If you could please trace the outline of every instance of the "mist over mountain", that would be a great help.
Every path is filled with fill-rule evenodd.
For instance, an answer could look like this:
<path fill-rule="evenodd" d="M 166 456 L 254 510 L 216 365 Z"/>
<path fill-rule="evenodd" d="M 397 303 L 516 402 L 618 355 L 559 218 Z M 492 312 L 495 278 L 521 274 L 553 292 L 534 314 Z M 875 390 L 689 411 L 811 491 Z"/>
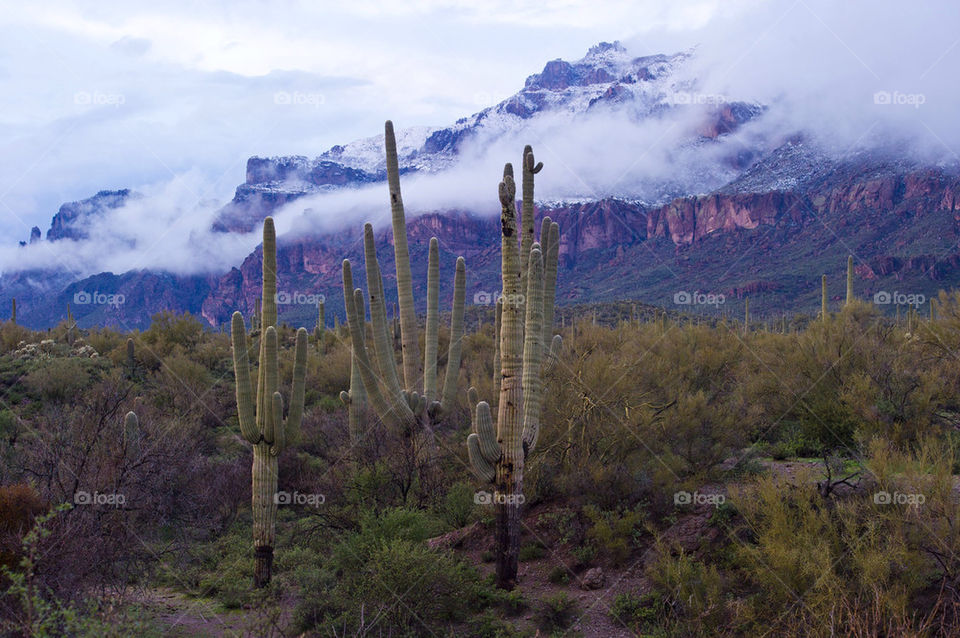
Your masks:
<path fill-rule="evenodd" d="M 851 39 L 858 55 L 850 55 L 848 39 L 880 23 L 839 10 L 826 40 L 816 14 L 787 10 L 791 38 L 781 39 L 782 21 L 744 46 L 738 36 L 769 16 L 769 7 L 723 33 L 699 32 L 700 41 L 676 53 L 649 53 L 649 42 L 600 42 L 577 61 L 551 60 L 511 96 L 446 126 L 397 128 L 407 215 L 451 220 L 451 226 L 481 236 L 498 210 L 496 187 L 505 161 L 517 162 L 523 144 L 532 144 L 546 167 L 536 185 L 540 213 L 567 219 L 563 265 L 580 280 L 560 282 L 577 290 L 566 302 L 626 297 L 667 304 L 675 291 L 690 288 L 768 294 L 784 311 L 808 308 L 815 298 L 797 291 L 819 272 L 838 268 L 846 254 L 855 254 L 867 287 L 881 286 L 883 276 L 917 278 L 916 286 L 931 293 L 954 277 L 956 155 L 950 149 L 956 127 L 945 121 L 956 90 L 944 78 L 950 63 L 933 59 L 919 76 L 914 70 L 947 32 L 913 30 L 925 17 L 907 16 L 900 25 L 882 24 L 913 49 L 895 56 L 878 44 L 877 34 Z M 336 263 L 355 249 L 361 223 L 371 220 L 381 232 L 388 218 L 382 134 L 339 144 L 311 156 L 250 156 L 242 182 L 226 204 L 209 200 L 203 175 L 189 171 L 166 183 L 100 193 L 60 207 L 46 232 L 0 248 L 0 304 L 17 296 L 24 322 L 47 326 L 64 315 L 66 302 L 88 288 L 131 292 L 148 279 L 158 302 L 147 303 L 143 294 L 125 294 L 123 307 L 77 309 L 81 321 L 143 327 L 158 308 L 194 312 L 217 325 L 234 309 L 251 310 L 259 224 L 266 215 L 275 215 L 282 240 L 314 259 L 296 285 L 337 295 Z M 870 238 L 840 240 L 836 230 L 855 222 L 870 230 Z M 778 262 L 788 246 L 815 257 L 802 266 Z M 496 265 L 479 255 L 467 267 L 475 283 Z M 604 268 L 618 260 L 631 265 L 611 290 Z M 925 214 L 938 229 L 936 239 L 918 237 L 917 224 Z M 810 55 L 796 56 L 790 52 L 804 42 Z M 821 238 L 811 220 L 832 231 Z M 184 280 L 189 294 L 173 294 Z M 885 5 L 886 18 L 902 11 Z M 440 234 L 441 245 L 458 243 Z"/>

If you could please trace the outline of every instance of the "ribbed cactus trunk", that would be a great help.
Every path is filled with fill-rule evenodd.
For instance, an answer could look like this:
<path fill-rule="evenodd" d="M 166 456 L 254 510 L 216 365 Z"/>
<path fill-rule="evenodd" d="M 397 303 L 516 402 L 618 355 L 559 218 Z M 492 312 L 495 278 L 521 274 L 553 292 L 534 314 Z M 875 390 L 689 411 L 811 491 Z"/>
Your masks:
<path fill-rule="evenodd" d="M 486 401 L 477 402 L 477 392 L 471 387 L 469 398 L 474 407 L 474 432 L 469 435 L 467 442 L 471 464 L 479 479 L 494 484 L 496 578 L 499 588 L 512 589 L 517 582 L 524 467 L 526 458 L 534 449 L 538 440 L 543 393 L 543 375 L 545 366 L 554 360 L 560 345 L 559 337 L 554 337 L 550 351 L 546 352 L 544 336 L 548 334 L 546 300 L 554 300 L 559 237 L 559 226 L 546 217 L 541 225 L 541 245 L 526 237 L 527 223 L 518 224 L 515 201 L 516 191 L 512 166 L 507 163 L 499 190 L 501 206 L 502 296 L 497 305 L 495 369 L 495 384 L 498 396 L 497 427 L 493 426 L 490 407 Z M 532 151 L 528 146 L 524 152 L 524 202 L 523 215 L 533 218 L 532 198 L 533 176 L 543 165 L 534 163 Z"/>
<path fill-rule="evenodd" d="M 135 345 L 132 338 L 128 338 L 126 345 L 126 365 L 128 378 L 133 379 L 136 374 Z"/>
<path fill-rule="evenodd" d="M 260 588 L 271 581 L 277 505 L 278 455 L 298 438 L 304 402 L 307 343 L 307 331 L 303 327 L 297 330 L 291 397 L 287 419 L 283 419 L 283 400 L 279 390 L 279 348 L 276 327 L 277 318 L 276 299 L 276 236 L 272 217 L 264 220 L 263 239 L 263 288 L 258 382 L 255 390 L 250 376 L 246 327 L 241 313 L 235 312 L 232 318 L 232 339 L 238 413 L 242 436 L 253 446 L 252 485 L 252 508 L 254 547 L 254 586 Z"/>
<path fill-rule="evenodd" d="M 398 297 L 400 309 L 400 325 L 404 383 L 406 388 L 415 389 L 419 381 L 419 346 L 417 336 L 417 324 L 412 289 L 412 279 L 409 258 L 408 241 L 406 232 L 405 215 L 400 188 L 397 146 L 392 122 L 388 120 L 385 124 L 385 138 L 386 164 L 392 217 Z"/>
<path fill-rule="evenodd" d="M 520 293 L 521 271 L 518 250 L 515 200 L 516 190 L 511 168 L 508 164 L 499 190 L 501 203 L 503 300 L 501 314 L 500 358 L 501 376 L 498 409 L 498 438 L 501 448 L 501 459 L 496 468 L 495 486 L 498 499 L 495 508 L 496 579 L 501 587 L 512 589 L 516 583 L 519 547 L 520 513 L 519 496 L 522 492 L 524 453 L 522 442 L 521 404 L 523 397 L 522 375 L 523 369 L 522 351 L 523 327 L 521 320 L 521 306 L 517 303 Z"/>
<path fill-rule="evenodd" d="M 11 323 L 16 324 L 17 322 L 17 310 L 16 299 L 12 297 L 11 302 Z"/>
<path fill-rule="evenodd" d="M 414 307 L 406 225 L 400 187 L 397 148 L 392 124 L 388 121 L 385 127 L 385 146 L 389 193 L 392 213 L 394 249 L 398 287 L 399 313 L 394 309 L 394 318 L 399 314 L 399 337 L 402 354 L 402 373 L 397 369 L 380 267 L 378 261 L 372 225 L 364 226 L 364 261 L 371 321 L 372 347 L 368 349 L 364 318 L 364 298 L 362 290 L 353 287 L 353 271 L 349 260 L 343 261 L 343 284 L 347 323 L 353 344 L 355 379 L 359 380 L 371 408 L 384 424 L 397 430 L 411 441 L 411 451 L 427 449 L 427 464 L 432 466 L 437 447 L 433 435 L 433 426 L 454 409 L 461 360 L 465 297 L 465 261 L 459 256 L 455 268 L 453 305 L 445 381 L 441 392 L 438 381 L 439 295 L 439 243 L 435 237 L 430 242 L 428 265 L 426 330 L 423 361 L 419 357 L 419 338 Z M 392 332 L 397 335 L 397 325 Z"/>
<path fill-rule="evenodd" d="M 821 278 L 821 320 L 826 321 L 828 317 L 828 301 L 827 278 L 826 274 L 823 274 Z"/>

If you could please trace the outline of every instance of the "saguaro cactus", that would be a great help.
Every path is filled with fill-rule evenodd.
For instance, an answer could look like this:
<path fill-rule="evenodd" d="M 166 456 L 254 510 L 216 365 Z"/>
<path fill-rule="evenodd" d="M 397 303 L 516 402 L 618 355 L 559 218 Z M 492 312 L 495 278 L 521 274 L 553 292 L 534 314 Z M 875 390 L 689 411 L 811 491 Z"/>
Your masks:
<path fill-rule="evenodd" d="M 825 322 L 828 318 L 828 302 L 827 279 L 826 273 L 821 276 L 821 319 Z"/>
<path fill-rule="evenodd" d="M 545 300 L 555 298 L 556 267 L 559 245 L 559 226 L 547 217 L 542 221 L 540 243 L 533 242 L 533 237 L 517 239 L 518 222 L 515 203 L 516 189 L 511 165 L 507 163 L 499 190 L 501 206 L 503 296 L 498 306 L 499 402 L 496 428 L 493 423 L 489 403 L 478 400 L 476 389 L 471 388 L 468 394 L 474 409 L 473 431 L 467 439 L 468 452 L 474 471 L 481 480 L 495 484 L 494 505 L 496 509 L 496 570 L 498 587 L 512 589 L 516 583 L 519 547 L 520 509 L 524 500 L 522 494 L 524 467 L 527 457 L 535 449 L 539 433 L 545 367 L 554 361 L 561 342 L 560 336 L 554 336 L 548 355 L 544 356 L 544 335 L 550 334 L 552 326 L 546 324 L 546 315 L 553 316 L 552 308 L 547 312 Z M 532 149 L 526 147 L 523 159 L 524 214 L 533 218 L 533 175 L 542 168 L 542 164 L 535 164 Z M 524 234 L 533 234 L 533 223 L 521 219 Z M 522 291 L 520 283 L 525 280 L 526 289 Z"/>
<path fill-rule="evenodd" d="M 133 379 L 136 375 L 135 345 L 135 344 L 132 338 L 128 338 L 126 345 L 126 365 L 128 378 Z"/>
<path fill-rule="evenodd" d="M 325 330 L 325 305 L 323 300 L 319 301 L 317 306 L 318 314 L 317 322 L 314 331 L 315 340 L 318 348 L 321 348 Z"/>
<path fill-rule="evenodd" d="M 423 363 L 419 359 L 419 347 L 410 269 L 405 216 L 400 189 L 396 143 L 392 123 L 388 121 L 385 127 L 385 144 L 398 289 L 400 338 L 402 354 L 402 377 L 397 370 L 387 317 L 381 271 L 377 257 L 372 224 L 364 226 L 364 259 L 372 328 L 372 348 L 368 350 L 365 337 L 363 292 L 353 286 L 352 268 L 348 259 L 343 262 L 344 299 L 348 325 L 353 343 L 354 369 L 361 383 L 351 390 L 351 394 L 362 385 L 370 406 L 383 422 L 408 435 L 417 432 L 422 427 L 431 433 L 433 425 L 452 410 L 456 396 L 456 386 L 461 362 L 465 295 L 465 261 L 459 256 L 455 266 L 454 291 L 446 373 L 442 395 L 437 382 L 439 250 L 436 238 L 431 240 L 428 269 L 427 322 Z"/>
<path fill-rule="evenodd" d="M 12 297 L 11 302 L 11 323 L 16 324 L 17 322 L 17 310 L 16 299 Z"/>
<path fill-rule="evenodd" d="M 140 455 L 140 435 L 139 422 L 136 414 L 132 410 L 125 415 L 122 444 L 124 453 L 136 457 Z"/>
<path fill-rule="evenodd" d="M 254 581 L 255 587 L 264 587 L 271 578 L 277 502 L 278 455 L 298 438 L 303 410 L 307 347 L 307 330 L 301 327 L 297 331 L 291 396 L 287 418 L 283 419 L 283 400 L 279 388 L 279 369 L 276 297 L 276 238 L 273 219 L 267 216 L 263 224 L 263 290 L 261 316 L 262 325 L 256 392 L 250 374 L 246 326 L 241 312 L 234 312 L 232 319 L 232 338 L 238 414 L 242 436 L 253 446 L 252 487 L 252 504 L 255 562 Z"/>

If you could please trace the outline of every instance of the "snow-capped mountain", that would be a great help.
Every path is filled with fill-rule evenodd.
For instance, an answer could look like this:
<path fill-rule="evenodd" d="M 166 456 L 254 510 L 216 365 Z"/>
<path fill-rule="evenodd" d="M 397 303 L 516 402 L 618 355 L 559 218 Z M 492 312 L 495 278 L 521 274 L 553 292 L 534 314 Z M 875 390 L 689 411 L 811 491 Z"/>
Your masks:
<path fill-rule="evenodd" d="M 609 161 L 609 144 L 646 126 L 673 131 L 653 166 L 641 166 L 639 177 L 596 185 L 591 192 L 554 195 L 538 186 L 540 214 L 548 214 L 562 225 L 559 304 L 626 298 L 671 305 L 676 291 L 708 290 L 736 298 L 751 294 L 751 309 L 759 316 L 812 308 L 819 303 L 819 274 L 841 273 L 848 253 L 857 255 L 858 290 L 867 295 L 888 288 L 934 295 L 937 289 L 960 281 L 960 173 L 953 167 L 929 166 L 898 152 L 854 150 L 842 155 L 824 153 L 813 131 L 771 131 L 765 120 L 776 107 L 700 93 L 688 69 L 695 52 L 635 57 L 618 44 L 601 43 L 576 62 L 550 61 L 512 97 L 444 127 L 397 128 L 401 173 L 444 178 L 483 149 L 493 147 L 499 162 L 511 158 L 519 138 L 546 130 L 575 154 Z M 259 257 L 255 251 L 228 272 L 181 276 L 145 271 L 77 277 L 61 270 L 6 273 L 0 280 L 0 307 L 16 295 L 21 321 L 42 327 L 55 323 L 78 290 L 124 295 L 124 305 L 74 307 L 80 325 L 113 324 L 129 328 L 148 326 L 151 314 L 166 309 L 200 315 L 211 325 L 222 324 L 234 310 L 251 313 L 258 294 Z M 385 180 L 382 134 L 336 146 L 316 156 L 251 157 L 233 199 L 218 212 L 213 228 L 221 238 L 254 230 L 265 216 L 323 193 L 345 193 Z M 424 257 L 431 235 L 441 239 L 441 261 L 463 254 L 468 260 L 468 285 L 474 292 L 495 287 L 499 265 L 497 220 L 459 206 L 414 211 L 408 207 L 414 278 L 422 286 Z M 339 313 L 339 269 L 342 258 L 360 259 L 356 226 L 317 235 L 284 237 L 279 247 L 280 281 L 287 289 L 327 295 L 327 316 Z M 104 191 L 89 199 L 62 206 L 45 241 L 84 241 L 87 223 L 139 196 L 128 191 Z M 281 308 L 287 321 L 311 326 L 312 308 Z M 377 228 L 377 241 L 384 250 L 384 272 L 389 274 L 388 228 Z M 589 134 L 603 126 L 603 149 Z M 627 143 L 625 163 L 632 167 L 635 152 Z M 37 228 L 30 242 L 43 241 Z M 393 284 L 385 274 L 387 295 Z"/>

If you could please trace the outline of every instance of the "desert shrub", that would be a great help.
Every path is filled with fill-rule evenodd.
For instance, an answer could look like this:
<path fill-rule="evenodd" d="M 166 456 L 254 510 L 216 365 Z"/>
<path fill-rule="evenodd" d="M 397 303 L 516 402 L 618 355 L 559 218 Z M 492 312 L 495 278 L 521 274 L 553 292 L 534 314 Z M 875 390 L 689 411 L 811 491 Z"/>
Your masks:
<path fill-rule="evenodd" d="M 346 629 L 351 634 L 374 626 L 394 635 L 427 636 L 444 634 L 452 624 L 463 622 L 480 607 L 478 576 L 475 570 L 446 553 L 430 551 L 424 544 L 400 538 L 384 539 L 367 547 L 365 553 L 354 558 L 362 564 L 362 569 L 339 572 L 336 586 L 327 593 L 338 610 L 337 616 L 327 619 L 328 628 Z"/>
<path fill-rule="evenodd" d="M 33 487 L 24 483 L 0 486 L 0 567 L 14 568 L 19 564 L 21 557 L 21 548 L 24 537 L 33 526 L 37 517 L 48 509 L 48 505 Z"/>
<path fill-rule="evenodd" d="M 24 386 L 35 396 L 44 401 L 59 402 L 64 402 L 74 397 L 89 385 L 93 376 L 101 366 L 87 359 L 66 357 L 51 359 L 43 362 L 26 375 L 23 380 Z"/>
<path fill-rule="evenodd" d="M 677 635 L 704 636 L 720 635 L 729 625 L 725 602 L 725 584 L 723 576 L 715 566 L 706 564 L 681 551 L 674 553 L 669 547 L 657 542 L 657 558 L 647 569 L 647 574 L 655 586 L 656 596 L 663 601 L 654 612 L 655 617 L 663 615 L 665 624 Z"/>
<path fill-rule="evenodd" d="M 474 501 L 475 491 L 471 484 L 461 481 L 452 485 L 445 495 L 440 514 L 443 519 L 450 527 L 457 528 L 464 527 L 473 520 L 477 506 Z"/>
<path fill-rule="evenodd" d="M 525 562 L 542 559 L 546 554 L 546 550 L 542 544 L 538 542 L 533 542 L 531 543 L 527 543 L 521 546 L 518 553 L 518 558 L 520 562 Z"/>
<path fill-rule="evenodd" d="M 608 614 L 612 622 L 626 627 L 635 633 L 642 634 L 657 625 L 666 614 L 666 609 L 662 598 L 658 592 L 650 592 L 639 597 L 631 593 L 620 593 L 614 599 Z"/>
<path fill-rule="evenodd" d="M 541 630 L 546 632 L 567 631 L 577 618 L 579 612 L 576 602 L 565 593 L 562 592 L 539 602 L 535 609 L 534 616 L 534 621 Z"/>
<path fill-rule="evenodd" d="M 566 567 L 559 565 L 551 569 L 548 575 L 548 582 L 555 584 L 568 584 L 570 580 L 570 572 Z"/>
<path fill-rule="evenodd" d="M 590 520 L 591 524 L 586 533 L 587 538 L 594 542 L 609 560 L 615 565 L 619 565 L 627 559 L 635 547 L 640 531 L 639 525 L 643 519 L 643 514 L 638 511 L 625 511 L 621 512 L 611 511 L 605 512 L 592 505 L 588 505 L 583 508 L 584 515 Z"/>

